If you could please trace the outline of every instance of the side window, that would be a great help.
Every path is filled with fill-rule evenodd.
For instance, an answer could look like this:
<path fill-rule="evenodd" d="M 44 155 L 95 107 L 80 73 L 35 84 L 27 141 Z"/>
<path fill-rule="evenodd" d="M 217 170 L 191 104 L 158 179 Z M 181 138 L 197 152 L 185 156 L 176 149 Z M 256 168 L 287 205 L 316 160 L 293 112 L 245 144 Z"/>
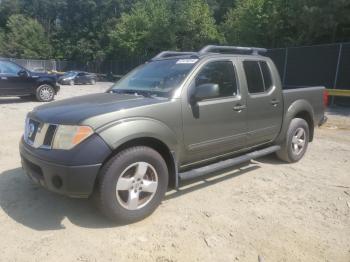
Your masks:
<path fill-rule="evenodd" d="M 84 73 L 78 73 L 77 77 L 78 76 L 79 77 L 84 76 Z"/>
<path fill-rule="evenodd" d="M 262 75 L 258 61 L 243 61 L 243 65 L 246 75 L 249 93 L 253 94 L 256 93 L 261 93 L 265 91 L 264 86 Z"/>
<path fill-rule="evenodd" d="M 2 74 L 17 75 L 20 70 L 21 72 L 21 68 L 15 64 L 10 62 L 4 61 L 0 61 L 0 73 Z"/>
<path fill-rule="evenodd" d="M 264 80 L 265 90 L 266 91 L 270 89 L 273 86 L 271 74 L 270 70 L 266 62 L 265 61 L 261 61 L 260 64 Z"/>
<path fill-rule="evenodd" d="M 226 97 L 233 96 L 237 95 L 237 82 L 235 69 L 231 61 L 217 61 L 215 62 L 211 62 L 204 66 L 196 77 L 195 82 L 196 88 L 200 88 L 200 85 L 211 83 L 218 84 L 219 86 L 219 97 Z"/>

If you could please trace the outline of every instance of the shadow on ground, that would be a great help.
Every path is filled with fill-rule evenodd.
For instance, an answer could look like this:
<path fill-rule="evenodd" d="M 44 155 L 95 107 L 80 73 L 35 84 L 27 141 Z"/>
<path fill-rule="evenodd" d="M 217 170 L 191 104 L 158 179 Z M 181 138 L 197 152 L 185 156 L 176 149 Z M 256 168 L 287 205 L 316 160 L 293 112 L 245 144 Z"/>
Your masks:
<path fill-rule="evenodd" d="M 252 160 L 256 163 L 270 164 L 277 165 L 286 165 L 290 164 L 286 162 L 281 160 L 274 154 L 269 154 L 271 155 L 268 155 L 258 158 L 254 160 Z"/>
<path fill-rule="evenodd" d="M 22 98 L 16 97 L 11 97 L 1 98 L 0 96 L 0 105 L 5 104 L 17 104 L 22 103 L 35 102 L 37 101 L 33 101 L 35 100 L 28 97 L 27 99 L 27 97 L 20 99 Z"/>
<path fill-rule="evenodd" d="M 251 161 L 224 171 L 214 173 L 207 176 L 197 178 L 186 181 L 181 182 L 178 191 L 173 190 L 167 193 L 165 200 L 169 200 L 192 192 L 224 181 L 230 179 L 237 177 L 244 174 L 257 169 L 261 166 L 254 164 L 256 165 L 251 165 Z"/>
<path fill-rule="evenodd" d="M 328 115 L 343 116 L 350 116 L 350 109 L 349 107 L 333 106 L 328 108 L 327 109 L 327 113 Z"/>
<path fill-rule="evenodd" d="M 39 231 L 52 230 L 59 230 L 65 228 L 63 221 L 67 219 L 74 224 L 81 227 L 92 228 L 107 228 L 121 226 L 122 225 L 111 222 L 101 215 L 88 199 L 73 199 L 49 192 L 34 184 L 30 179 L 25 176 L 24 172 L 21 168 L 11 169 L 0 174 L 0 206 L 8 216 L 17 222 L 25 226 Z M 165 200 L 169 200 L 194 191 L 238 176 L 259 168 L 259 165 L 247 164 L 237 167 L 233 170 L 217 173 L 201 178 L 195 179 L 181 183 L 178 191 L 170 190 L 166 196 Z"/>
<path fill-rule="evenodd" d="M 5 213 L 19 223 L 36 230 L 56 230 L 65 228 L 62 221 L 66 218 L 78 226 L 90 228 L 102 228 L 118 226 L 110 222 L 101 215 L 87 199 L 72 199 L 46 191 L 33 183 L 30 179 L 25 176 L 24 171 L 20 168 L 3 172 L 0 176 L 0 204 Z"/>

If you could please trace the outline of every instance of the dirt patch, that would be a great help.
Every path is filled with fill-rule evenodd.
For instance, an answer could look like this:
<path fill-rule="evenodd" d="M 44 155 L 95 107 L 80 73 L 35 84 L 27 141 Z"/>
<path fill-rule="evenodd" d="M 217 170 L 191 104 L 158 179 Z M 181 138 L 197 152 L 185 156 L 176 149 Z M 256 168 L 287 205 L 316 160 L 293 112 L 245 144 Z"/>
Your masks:
<path fill-rule="evenodd" d="M 25 176 L 20 167 L 20 160 L 18 152 L 18 142 L 22 133 L 26 113 L 41 104 L 36 102 L 24 102 L 16 98 L 0 98 L 0 218 L 1 230 L 0 239 L 1 261 L 190 261 L 258 261 L 260 256 L 260 261 L 350 261 L 350 109 L 338 109 L 330 111 L 328 124 L 316 131 L 315 140 L 311 145 L 304 159 L 296 164 L 284 164 L 271 156 L 262 158 L 223 174 L 218 174 L 183 185 L 178 192 L 170 191 L 160 207 L 152 216 L 138 223 L 124 226 L 111 224 L 98 213 L 87 200 L 70 199 L 46 191 L 33 184 Z M 110 87 L 109 83 L 92 86 L 64 86 L 57 99 L 103 91 Z"/>

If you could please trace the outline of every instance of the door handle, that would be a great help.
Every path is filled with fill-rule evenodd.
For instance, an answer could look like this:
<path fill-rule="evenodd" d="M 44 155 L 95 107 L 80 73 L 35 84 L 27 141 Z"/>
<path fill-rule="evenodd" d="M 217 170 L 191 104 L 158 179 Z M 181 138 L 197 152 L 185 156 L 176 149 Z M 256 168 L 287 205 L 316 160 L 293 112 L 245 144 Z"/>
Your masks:
<path fill-rule="evenodd" d="M 276 107 L 279 103 L 279 100 L 276 99 L 272 99 L 274 100 L 270 100 L 272 101 L 270 102 L 272 106 Z"/>
<path fill-rule="evenodd" d="M 239 104 L 233 107 L 234 112 L 235 111 L 240 112 L 245 109 L 246 109 L 246 105 L 241 105 Z"/>

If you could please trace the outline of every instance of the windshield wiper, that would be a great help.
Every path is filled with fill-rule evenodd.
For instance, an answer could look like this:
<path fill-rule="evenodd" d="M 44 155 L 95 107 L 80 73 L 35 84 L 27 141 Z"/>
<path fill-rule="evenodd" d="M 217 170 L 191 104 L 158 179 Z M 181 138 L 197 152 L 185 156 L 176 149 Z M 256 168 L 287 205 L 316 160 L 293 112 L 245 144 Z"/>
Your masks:
<path fill-rule="evenodd" d="M 157 95 L 150 92 L 141 90 L 124 90 L 126 89 L 119 90 L 113 89 L 111 90 L 113 93 L 120 94 L 130 94 L 134 95 L 143 96 L 147 98 L 155 98 L 153 97 Z"/>

